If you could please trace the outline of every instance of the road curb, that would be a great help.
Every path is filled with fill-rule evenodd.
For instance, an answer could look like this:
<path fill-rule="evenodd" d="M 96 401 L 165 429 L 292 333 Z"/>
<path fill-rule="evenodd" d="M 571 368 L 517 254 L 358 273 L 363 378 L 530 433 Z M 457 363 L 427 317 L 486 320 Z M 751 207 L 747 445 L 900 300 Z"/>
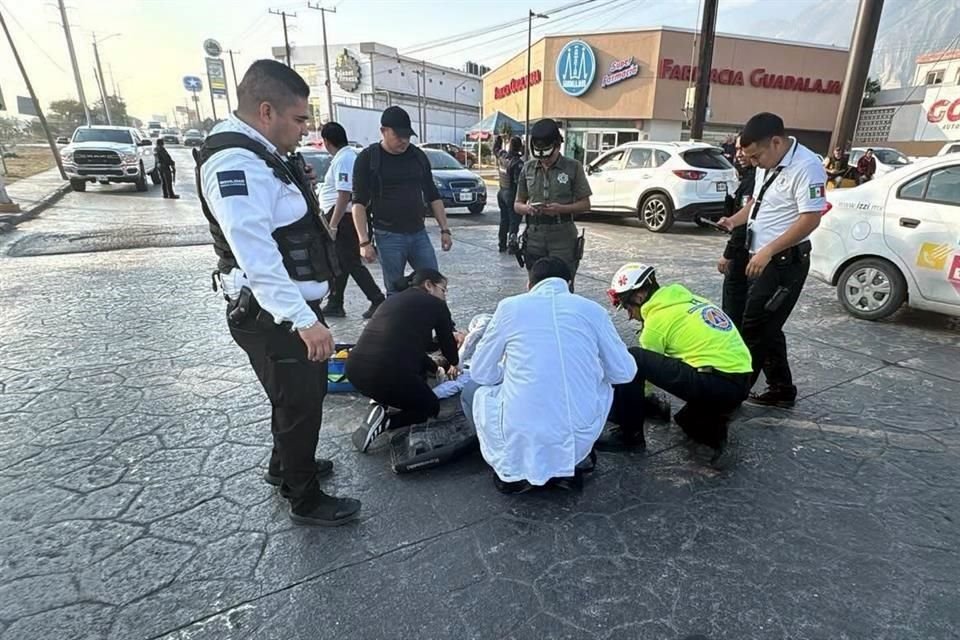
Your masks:
<path fill-rule="evenodd" d="M 37 202 L 32 207 L 25 209 L 20 212 L 11 214 L 0 214 L 0 234 L 11 232 L 18 224 L 32 219 L 57 202 L 71 189 L 70 182 L 65 183 L 47 193 Z"/>

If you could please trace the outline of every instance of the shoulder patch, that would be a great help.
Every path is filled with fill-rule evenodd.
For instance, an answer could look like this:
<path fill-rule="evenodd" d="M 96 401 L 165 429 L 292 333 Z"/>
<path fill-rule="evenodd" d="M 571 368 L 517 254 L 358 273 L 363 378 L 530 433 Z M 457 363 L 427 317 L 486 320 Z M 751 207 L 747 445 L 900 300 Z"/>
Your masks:
<path fill-rule="evenodd" d="M 341 182 L 346 182 L 350 180 L 350 178 L 349 174 L 345 172 L 342 172 L 338 174 L 338 180 Z"/>
<path fill-rule="evenodd" d="M 249 195 L 246 181 L 245 172 L 241 170 L 232 170 L 228 171 L 221 171 L 216 174 L 221 197 L 238 196 L 245 196 Z"/>
<path fill-rule="evenodd" d="M 823 183 L 818 183 L 816 184 L 811 184 L 809 187 L 809 198 L 821 198 L 825 197 L 825 187 Z"/>

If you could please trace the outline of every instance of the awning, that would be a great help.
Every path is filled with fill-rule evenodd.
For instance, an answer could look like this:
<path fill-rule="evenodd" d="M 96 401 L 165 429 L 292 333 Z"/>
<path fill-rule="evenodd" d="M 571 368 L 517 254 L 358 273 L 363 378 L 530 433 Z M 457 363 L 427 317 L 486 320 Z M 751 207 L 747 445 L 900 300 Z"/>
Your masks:
<path fill-rule="evenodd" d="M 512 135 L 522 135 L 524 131 L 524 125 L 516 120 L 506 115 L 499 111 L 495 111 L 474 125 L 467 129 L 467 138 L 473 140 L 488 140 L 494 135 L 505 133 Z"/>

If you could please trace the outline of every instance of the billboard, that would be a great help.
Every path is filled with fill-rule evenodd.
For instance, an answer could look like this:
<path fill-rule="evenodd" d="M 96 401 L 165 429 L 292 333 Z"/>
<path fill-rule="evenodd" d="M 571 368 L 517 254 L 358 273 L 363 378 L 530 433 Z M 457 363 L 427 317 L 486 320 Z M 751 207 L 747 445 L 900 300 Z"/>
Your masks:
<path fill-rule="evenodd" d="M 927 89 L 920 115 L 915 138 L 919 141 L 937 141 L 960 140 L 960 86 L 944 87 L 940 84 Z"/>
<path fill-rule="evenodd" d="M 30 116 L 38 116 L 33 100 L 29 97 L 17 96 L 17 106 L 19 114 Z"/>
<path fill-rule="evenodd" d="M 206 67 L 208 79 L 208 85 L 210 93 L 214 96 L 227 96 L 227 89 L 225 69 L 223 61 L 220 59 L 206 57 Z"/>

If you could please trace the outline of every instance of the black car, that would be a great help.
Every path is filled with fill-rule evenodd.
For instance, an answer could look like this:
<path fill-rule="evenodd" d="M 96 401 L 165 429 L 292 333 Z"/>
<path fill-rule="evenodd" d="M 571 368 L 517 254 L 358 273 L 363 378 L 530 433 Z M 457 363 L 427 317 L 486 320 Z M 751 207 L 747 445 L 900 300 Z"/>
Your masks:
<path fill-rule="evenodd" d="M 188 146 L 199 146 L 203 144 L 204 138 L 203 134 L 199 130 L 191 129 L 186 132 L 183 137 L 183 145 Z"/>
<path fill-rule="evenodd" d="M 445 208 L 466 208 L 473 214 L 479 214 L 483 212 L 487 201 L 487 192 L 485 183 L 480 176 L 468 170 L 459 162 L 447 153 L 436 149 L 424 148 L 423 150 L 430 162 L 435 184 L 439 192 Z"/>

